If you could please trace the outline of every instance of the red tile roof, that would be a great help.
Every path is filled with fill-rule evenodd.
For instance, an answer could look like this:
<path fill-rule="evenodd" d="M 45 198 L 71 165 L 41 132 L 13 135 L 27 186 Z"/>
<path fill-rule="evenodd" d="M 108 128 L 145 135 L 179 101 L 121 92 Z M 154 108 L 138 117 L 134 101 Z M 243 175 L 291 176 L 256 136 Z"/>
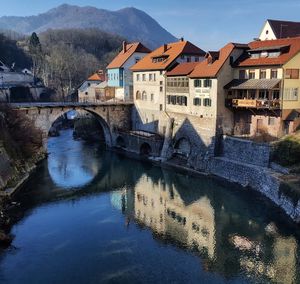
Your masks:
<path fill-rule="evenodd" d="M 178 41 L 178 42 L 166 44 L 158 48 L 143 58 L 138 63 L 131 67 L 131 70 L 135 71 L 150 70 L 165 70 L 181 55 L 189 55 L 204 56 L 205 52 L 201 49 L 194 45 L 188 41 Z M 164 60 L 159 62 L 153 62 L 157 58 L 164 58 Z"/>
<path fill-rule="evenodd" d="M 274 40 L 258 41 L 254 41 L 249 43 L 249 51 L 258 51 L 263 49 L 267 50 L 271 48 L 277 48 L 282 50 L 282 53 L 277 57 L 270 57 L 250 58 L 250 54 L 246 53 L 239 58 L 236 64 L 238 66 L 259 66 L 278 65 L 282 65 L 289 61 L 293 57 L 300 52 L 300 37 L 296 37 L 294 38 L 290 38 Z"/>
<path fill-rule="evenodd" d="M 223 65 L 229 57 L 232 52 L 234 48 L 245 48 L 246 46 L 240 44 L 230 43 L 225 46 L 221 48 L 219 52 L 213 52 L 207 53 L 206 58 L 205 60 L 197 64 L 193 71 L 188 77 L 195 78 L 212 77 L 216 77 L 219 71 Z M 214 58 L 212 56 L 213 54 Z"/>
<path fill-rule="evenodd" d="M 126 49 L 125 53 L 124 50 L 124 49 L 117 55 L 107 67 L 107 69 L 120 68 L 121 68 L 126 61 L 136 52 L 145 53 L 150 53 L 151 51 L 141 43 L 139 42 L 135 43 L 131 43 L 129 44 L 125 43 Z"/>
<path fill-rule="evenodd" d="M 168 76 L 186 76 L 190 74 L 194 69 L 197 64 L 199 64 L 199 62 L 187 62 L 179 64 L 177 66 L 170 71 L 165 74 Z"/>
<path fill-rule="evenodd" d="M 88 81 L 105 81 L 105 72 L 104 74 L 103 70 L 99 70 L 99 71 L 95 73 L 88 78 Z"/>
<path fill-rule="evenodd" d="M 299 37 L 300 35 L 300 22 L 285 21 L 268 19 L 267 21 L 268 21 L 277 39 L 284 38 L 295 37 Z"/>

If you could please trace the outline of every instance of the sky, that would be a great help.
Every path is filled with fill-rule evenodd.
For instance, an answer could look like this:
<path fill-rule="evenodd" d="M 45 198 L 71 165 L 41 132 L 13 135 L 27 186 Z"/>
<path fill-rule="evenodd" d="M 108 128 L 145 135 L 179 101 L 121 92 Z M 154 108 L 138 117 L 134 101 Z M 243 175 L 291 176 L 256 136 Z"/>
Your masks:
<path fill-rule="evenodd" d="M 200 0 L 109 0 L 20 0 L 0 0 L 6 4 L 1 5 L 0 16 L 23 16 L 36 15 L 47 11 L 64 3 L 81 6 L 93 6 L 99 8 L 111 10 L 117 10 L 126 7 L 133 7 L 143 10 L 156 20 L 161 25 L 171 33 L 178 38 L 183 37 L 205 50 L 217 50 L 229 42 L 248 42 L 259 35 L 261 29 L 266 19 L 276 19 L 296 21 L 300 21 L 300 0 L 210 0 L 206 1 Z"/>

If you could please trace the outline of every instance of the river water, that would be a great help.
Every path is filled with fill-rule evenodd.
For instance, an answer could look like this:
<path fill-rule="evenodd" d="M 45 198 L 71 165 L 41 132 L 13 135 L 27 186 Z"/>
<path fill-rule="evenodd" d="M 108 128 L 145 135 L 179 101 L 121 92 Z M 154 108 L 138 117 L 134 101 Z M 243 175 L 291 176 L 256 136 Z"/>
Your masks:
<path fill-rule="evenodd" d="M 48 149 L 50 153 L 49 157 L 27 183 L 15 199 L 21 205 L 15 210 L 19 217 L 11 232 L 15 235 L 12 248 L 0 251 L 0 283 L 7 283 L 266 283 L 299 283 L 299 233 L 296 228 L 286 224 L 282 215 L 260 196 L 231 185 L 226 185 L 207 177 L 194 177 L 171 170 L 162 169 L 145 162 L 136 161 L 106 150 L 104 146 L 72 140 L 72 130 L 62 131 L 60 137 L 49 138 Z"/>

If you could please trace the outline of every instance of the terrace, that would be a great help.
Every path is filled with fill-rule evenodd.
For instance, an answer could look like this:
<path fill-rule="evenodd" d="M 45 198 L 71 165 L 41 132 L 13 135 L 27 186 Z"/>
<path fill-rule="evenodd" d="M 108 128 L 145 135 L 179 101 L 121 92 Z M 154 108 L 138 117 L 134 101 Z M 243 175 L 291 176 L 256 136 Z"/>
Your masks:
<path fill-rule="evenodd" d="M 228 90 L 227 95 L 226 102 L 225 100 L 226 107 L 236 108 L 259 109 L 280 109 L 281 103 L 281 79 L 247 79 L 249 80 L 234 79 L 228 84 L 224 88 Z"/>

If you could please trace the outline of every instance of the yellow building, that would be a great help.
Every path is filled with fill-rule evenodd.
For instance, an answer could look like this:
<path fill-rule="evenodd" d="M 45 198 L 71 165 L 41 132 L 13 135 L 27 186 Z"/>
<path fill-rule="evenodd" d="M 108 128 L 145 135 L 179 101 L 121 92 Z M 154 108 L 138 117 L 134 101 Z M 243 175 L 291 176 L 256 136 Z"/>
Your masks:
<path fill-rule="evenodd" d="M 265 41 L 255 41 L 248 44 L 249 48 L 239 59 L 235 66 L 234 79 L 224 87 L 227 89 L 227 98 L 226 105 L 234 112 L 234 134 L 239 135 L 247 135 L 252 136 L 263 133 L 267 133 L 274 137 L 279 137 L 285 134 L 293 132 L 299 127 L 300 121 L 300 97 L 299 93 L 300 87 L 299 73 L 300 65 L 300 37 Z"/>

